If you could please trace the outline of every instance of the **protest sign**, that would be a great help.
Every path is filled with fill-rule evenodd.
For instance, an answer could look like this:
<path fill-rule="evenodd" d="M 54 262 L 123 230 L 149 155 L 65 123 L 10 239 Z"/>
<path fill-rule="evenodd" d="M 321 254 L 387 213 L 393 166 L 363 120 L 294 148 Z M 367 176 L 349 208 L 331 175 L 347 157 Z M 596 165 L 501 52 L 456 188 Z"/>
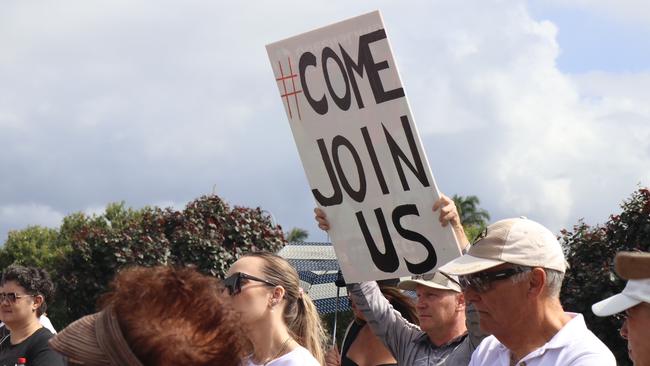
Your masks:
<path fill-rule="evenodd" d="M 411 114 L 379 11 L 367 14 L 267 45 L 267 50 L 300 157 L 316 202 L 326 213 L 331 226 L 330 235 L 346 281 L 351 282 L 391 278 L 429 272 L 460 254 L 453 232 L 450 227 L 442 228 L 431 209 L 439 194 Z"/>

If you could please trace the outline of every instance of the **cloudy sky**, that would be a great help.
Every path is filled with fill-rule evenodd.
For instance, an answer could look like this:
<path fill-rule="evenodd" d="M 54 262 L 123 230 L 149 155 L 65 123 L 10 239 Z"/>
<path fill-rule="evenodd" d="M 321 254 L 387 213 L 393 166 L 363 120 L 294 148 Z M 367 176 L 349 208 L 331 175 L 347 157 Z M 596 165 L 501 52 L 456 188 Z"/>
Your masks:
<path fill-rule="evenodd" d="M 0 17 L 0 244 L 6 239 L 7 231 L 33 225 L 58 226 L 63 216 L 78 211 L 98 213 L 110 202 L 123 201 L 136 208 L 148 205 L 183 207 L 188 201 L 213 191 L 233 205 L 258 206 L 270 212 L 286 230 L 296 226 L 309 230 L 312 241 L 325 239 L 312 222 L 313 203 L 264 47 L 269 43 L 376 9 L 381 10 L 410 103 L 437 183 L 444 193 L 478 196 L 495 219 L 524 214 L 557 231 L 583 218 L 589 223 L 602 223 L 637 186 L 650 184 L 650 10 L 645 0 L 449 1 L 292 1 L 126 1 L 4 1 Z"/>

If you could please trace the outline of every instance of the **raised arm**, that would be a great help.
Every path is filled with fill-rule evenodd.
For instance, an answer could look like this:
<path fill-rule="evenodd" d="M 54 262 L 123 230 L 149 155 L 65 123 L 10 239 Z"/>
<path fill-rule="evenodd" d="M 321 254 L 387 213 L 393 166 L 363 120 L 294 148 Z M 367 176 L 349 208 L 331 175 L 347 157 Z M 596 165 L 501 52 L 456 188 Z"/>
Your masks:
<path fill-rule="evenodd" d="M 391 352 L 398 360 L 402 360 L 406 355 L 408 348 L 413 340 L 423 334 L 419 327 L 409 322 L 396 310 L 392 306 L 388 300 L 384 297 L 375 281 L 369 281 L 356 284 L 347 284 L 348 293 L 351 299 L 362 314 L 374 333 Z M 319 227 L 323 230 L 329 230 L 329 223 L 323 210 L 317 208 L 314 210 Z"/>
<path fill-rule="evenodd" d="M 455 204 L 453 200 L 441 193 L 440 199 L 435 202 L 433 208 L 434 212 L 439 211 L 439 220 L 442 226 L 451 225 L 454 231 L 458 241 L 460 249 L 464 252 L 469 249 L 469 241 L 465 233 Z M 472 303 L 466 306 L 466 325 L 472 348 L 476 348 L 481 341 L 488 335 L 480 330 L 479 318 L 479 314 Z"/>
<path fill-rule="evenodd" d="M 408 353 L 412 346 L 413 341 L 424 334 L 418 326 L 409 322 L 396 310 L 392 306 L 388 300 L 383 296 L 376 281 L 369 281 L 356 284 L 347 284 L 348 293 L 357 308 L 363 315 L 367 323 L 373 332 L 391 352 L 398 361 L 402 361 L 408 358 Z"/>
<path fill-rule="evenodd" d="M 457 238 L 460 249 L 463 251 L 470 245 L 469 241 L 465 233 L 455 204 L 453 200 L 443 194 L 441 194 L 440 198 L 434 203 L 433 210 L 435 212 L 439 211 L 439 220 L 442 226 L 445 227 L 450 224 Z"/>

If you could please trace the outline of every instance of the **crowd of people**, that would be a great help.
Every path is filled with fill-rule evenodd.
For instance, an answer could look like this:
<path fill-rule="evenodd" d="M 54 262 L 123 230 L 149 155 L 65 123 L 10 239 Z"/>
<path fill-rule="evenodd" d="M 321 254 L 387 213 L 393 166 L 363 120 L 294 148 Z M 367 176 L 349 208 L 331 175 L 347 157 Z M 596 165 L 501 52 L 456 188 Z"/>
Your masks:
<path fill-rule="evenodd" d="M 453 201 L 443 195 L 434 206 L 442 226 L 451 225 L 460 241 L 461 256 L 440 267 L 438 271 L 386 286 L 373 281 L 346 284 L 355 319 L 348 328 L 340 350 L 332 347 L 314 303 L 302 289 L 297 271 L 284 259 L 273 253 L 257 252 L 244 255 L 231 266 L 223 280 L 202 274 L 192 267 L 133 267 L 120 270 L 99 302 L 99 311 L 75 321 L 56 335 L 46 315 L 48 303 L 53 297 L 53 283 L 43 269 L 14 265 L 5 268 L 0 279 L 0 365 L 58 366 L 63 365 L 118 366 L 161 365 L 286 366 L 489 365 L 615 365 L 616 361 L 612 353 L 587 327 L 581 314 L 565 312 L 558 297 L 567 266 L 561 246 L 554 235 L 542 225 L 526 218 L 513 218 L 492 223 L 471 245 L 467 240 Z M 650 366 L 650 253 L 620 253 L 616 260 L 618 273 L 629 282 L 622 292 L 593 305 L 593 312 L 601 317 L 625 312 L 626 319 L 619 333 L 628 341 L 629 356 L 636 366 Z M 316 209 L 316 219 L 321 230 L 329 230 L 329 223 L 324 211 Z M 403 290 L 415 291 L 415 300 L 404 294 Z"/>

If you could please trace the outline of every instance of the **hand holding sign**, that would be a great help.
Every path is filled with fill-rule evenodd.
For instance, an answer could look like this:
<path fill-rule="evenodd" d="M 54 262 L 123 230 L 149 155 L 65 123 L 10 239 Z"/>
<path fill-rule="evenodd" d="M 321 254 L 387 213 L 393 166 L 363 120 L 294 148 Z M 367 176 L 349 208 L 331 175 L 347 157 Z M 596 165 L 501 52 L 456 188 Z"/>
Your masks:
<path fill-rule="evenodd" d="M 443 194 L 441 194 L 439 199 L 434 203 L 433 210 L 434 214 L 438 210 L 440 211 L 439 216 L 439 221 L 444 228 L 449 224 L 450 224 L 455 233 L 457 240 L 458 238 L 459 249 L 464 250 L 470 243 L 464 231 L 457 208 L 453 200 Z"/>
<path fill-rule="evenodd" d="M 318 207 L 314 209 L 315 217 L 316 220 L 320 229 L 324 231 L 328 231 L 330 229 L 329 222 L 327 219 L 326 214 L 322 209 Z"/>
<path fill-rule="evenodd" d="M 469 243 L 469 242 L 463 228 L 457 208 L 453 200 L 441 193 L 441 197 L 434 203 L 433 212 L 439 211 L 438 219 L 442 227 L 445 227 L 451 224 L 451 226 L 454 230 L 459 241 L 460 249 L 463 250 Z M 319 228 L 325 231 L 329 231 L 330 227 L 326 214 L 321 208 L 315 208 L 314 211 L 316 220 Z"/>
<path fill-rule="evenodd" d="M 438 219 L 442 227 L 445 227 L 450 224 L 456 235 L 459 240 L 459 249 L 463 250 L 469 243 L 460 219 L 457 208 L 453 200 L 442 193 L 439 199 L 434 204 L 432 211 L 434 212 L 439 211 L 439 215 Z M 319 228 L 324 231 L 327 231 L 331 228 L 325 212 L 322 208 L 314 208 L 315 219 Z"/>

